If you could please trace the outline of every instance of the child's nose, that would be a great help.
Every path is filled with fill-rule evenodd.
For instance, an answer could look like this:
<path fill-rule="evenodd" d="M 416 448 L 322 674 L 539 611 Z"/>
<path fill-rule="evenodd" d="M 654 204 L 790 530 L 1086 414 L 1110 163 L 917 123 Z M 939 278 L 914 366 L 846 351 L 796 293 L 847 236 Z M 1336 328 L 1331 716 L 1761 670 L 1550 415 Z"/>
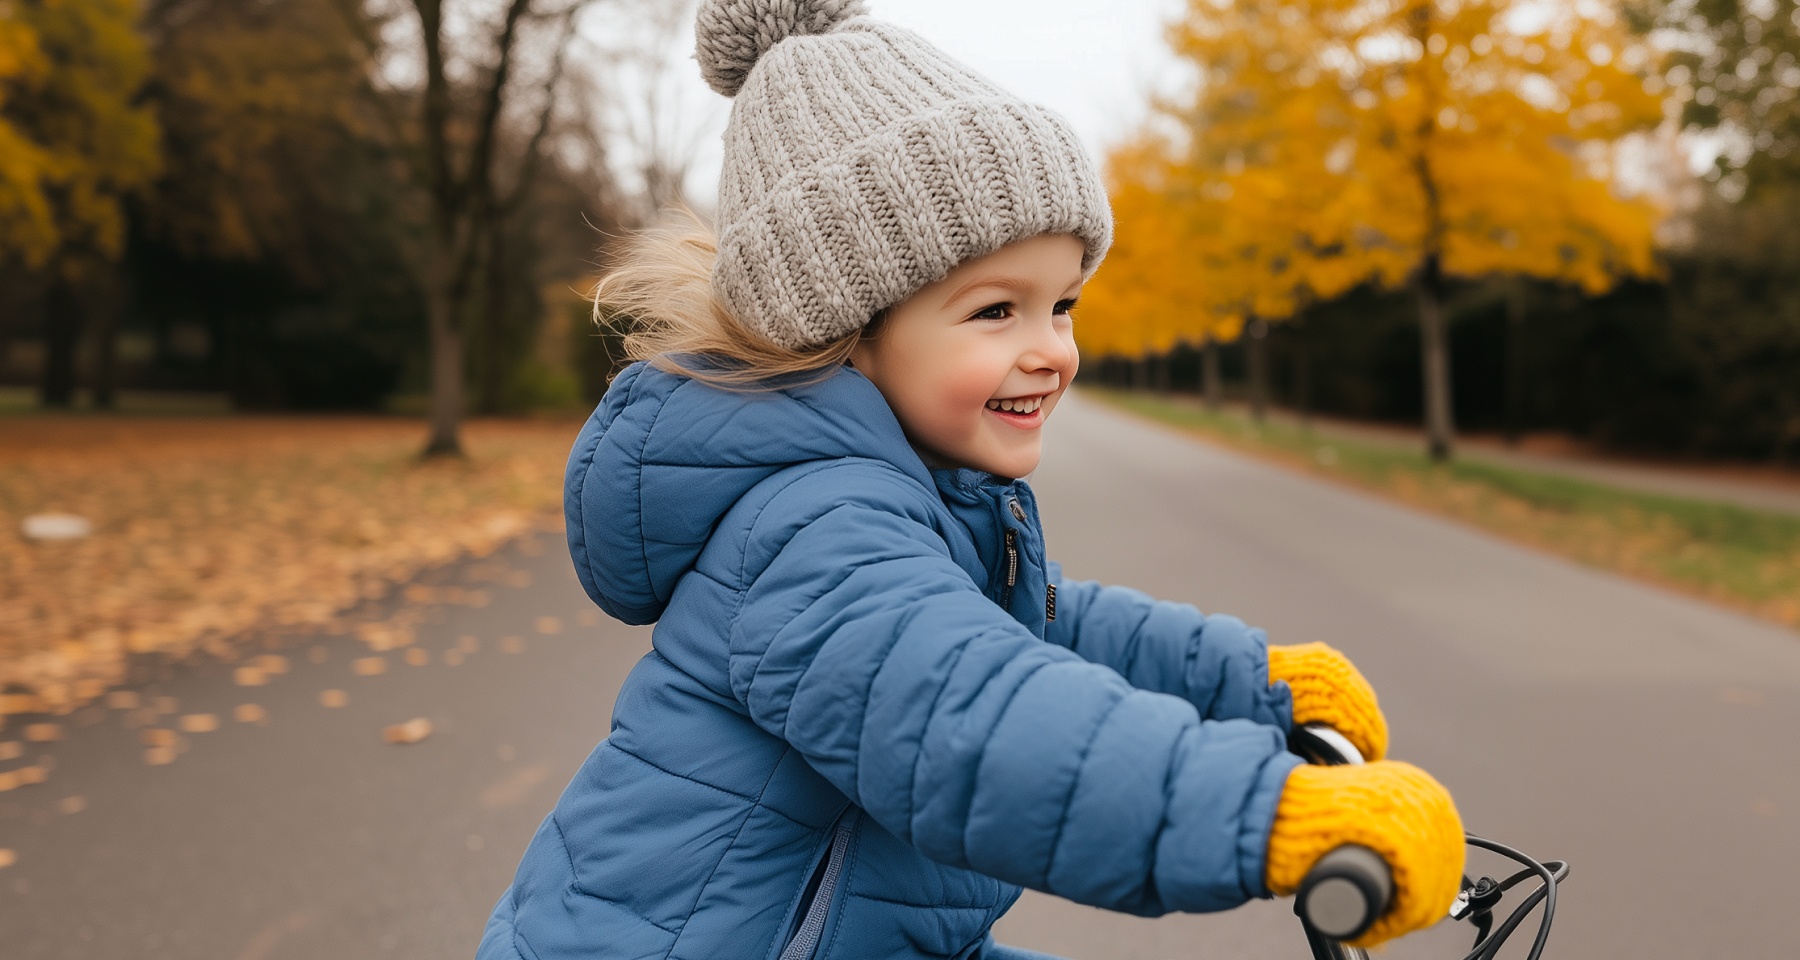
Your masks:
<path fill-rule="evenodd" d="M 1028 370 L 1060 370 L 1067 367 L 1072 360 L 1075 348 L 1070 339 L 1066 337 L 1051 323 L 1033 324 L 1032 340 L 1020 360 L 1020 368 Z"/>

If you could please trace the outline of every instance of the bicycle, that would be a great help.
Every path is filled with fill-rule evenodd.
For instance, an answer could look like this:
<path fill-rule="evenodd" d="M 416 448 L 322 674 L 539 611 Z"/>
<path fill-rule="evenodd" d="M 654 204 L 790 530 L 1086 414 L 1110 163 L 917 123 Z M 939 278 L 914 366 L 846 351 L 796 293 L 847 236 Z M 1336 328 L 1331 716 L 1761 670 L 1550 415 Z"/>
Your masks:
<path fill-rule="evenodd" d="M 1305 876 L 1295 898 L 1295 913 L 1300 917 L 1315 960 L 1368 960 L 1366 951 L 1340 942 L 1357 937 L 1386 912 L 1394 887 L 1386 862 L 1366 847 L 1347 845 L 1327 853 Z M 1448 912 L 1451 920 L 1470 922 L 1477 929 L 1474 947 L 1462 960 L 1492 960 L 1509 937 L 1541 901 L 1544 907 L 1537 935 L 1526 960 L 1538 960 L 1546 943 L 1555 910 L 1557 885 L 1569 875 L 1568 863 L 1556 860 L 1540 862 L 1508 846 L 1467 834 L 1467 845 L 1512 859 L 1525 868 L 1501 881 L 1485 876 L 1474 882 L 1464 875 L 1461 892 Z M 1296 726 L 1289 738 L 1289 750 L 1315 764 L 1332 765 L 1363 762 L 1361 755 L 1350 742 L 1328 726 Z M 1496 928 L 1493 914 L 1507 892 L 1524 880 L 1535 877 L 1539 882 Z"/>

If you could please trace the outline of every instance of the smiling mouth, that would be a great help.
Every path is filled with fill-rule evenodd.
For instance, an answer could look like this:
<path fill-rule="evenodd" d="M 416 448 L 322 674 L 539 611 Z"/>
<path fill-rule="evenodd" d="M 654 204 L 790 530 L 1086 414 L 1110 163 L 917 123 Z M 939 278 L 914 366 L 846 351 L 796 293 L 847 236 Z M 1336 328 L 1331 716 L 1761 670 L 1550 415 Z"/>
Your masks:
<path fill-rule="evenodd" d="M 1038 396 L 1002 399 L 992 399 L 986 402 L 986 409 L 1020 415 L 1031 415 L 1040 409 L 1045 399 L 1045 395 Z"/>

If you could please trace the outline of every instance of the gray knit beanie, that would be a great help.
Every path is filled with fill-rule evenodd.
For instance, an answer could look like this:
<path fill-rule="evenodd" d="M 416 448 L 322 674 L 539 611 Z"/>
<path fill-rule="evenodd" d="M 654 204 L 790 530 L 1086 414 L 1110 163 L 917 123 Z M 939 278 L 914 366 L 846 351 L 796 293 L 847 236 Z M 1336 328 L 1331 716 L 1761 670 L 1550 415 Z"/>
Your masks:
<path fill-rule="evenodd" d="M 943 276 L 959 263 L 1029 237 L 1049 233 L 1073 234 L 1085 243 L 1084 275 L 1092 275 L 1111 242 L 1111 212 L 1099 172 L 1067 121 L 1047 109 L 1017 99 L 905 29 L 865 16 L 863 0 L 702 0 L 696 23 L 697 57 L 705 80 L 722 95 L 735 98 L 726 130 L 718 212 L 720 243 L 713 283 L 737 318 L 790 349 L 817 346 L 858 330 L 875 314 Z"/>

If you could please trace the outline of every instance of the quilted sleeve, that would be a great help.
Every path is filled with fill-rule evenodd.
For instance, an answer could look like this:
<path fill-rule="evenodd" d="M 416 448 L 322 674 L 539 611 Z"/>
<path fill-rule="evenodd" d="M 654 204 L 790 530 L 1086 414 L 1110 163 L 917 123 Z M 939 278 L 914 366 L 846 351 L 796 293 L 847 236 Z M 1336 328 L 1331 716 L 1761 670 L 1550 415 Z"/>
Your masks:
<path fill-rule="evenodd" d="M 1057 585 L 1057 618 L 1047 625 L 1046 639 L 1087 659 L 1113 668 L 1137 688 L 1170 694 L 1188 700 L 1205 719 L 1244 718 L 1288 730 L 1292 717 L 1291 694 L 1285 685 L 1270 686 L 1266 634 L 1229 615 L 1205 615 L 1191 605 L 1159 601 L 1133 589 L 1063 578 L 1058 564 L 1051 563 L 1049 581 Z"/>
<path fill-rule="evenodd" d="M 1145 915 L 1225 909 L 1266 893 L 1262 867 L 1276 802 L 1294 764 L 1278 728 L 1242 720 L 1204 721 L 1189 701 L 1135 687 L 1113 670 L 1037 638 L 984 597 L 950 555 L 923 506 L 908 513 L 878 475 L 832 477 L 828 469 L 775 496 L 750 530 L 742 602 L 730 628 L 732 690 L 756 723 L 794 746 L 810 764 L 887 829 L 936 860 L 1088 904 Z"/>

